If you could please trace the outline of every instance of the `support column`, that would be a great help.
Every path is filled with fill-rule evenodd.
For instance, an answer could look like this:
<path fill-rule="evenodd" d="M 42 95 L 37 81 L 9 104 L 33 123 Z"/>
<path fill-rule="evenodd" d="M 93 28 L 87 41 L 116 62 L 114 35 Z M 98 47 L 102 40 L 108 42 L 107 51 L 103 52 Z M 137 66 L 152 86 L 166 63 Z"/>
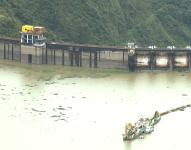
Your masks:
<path fill-rule="evenodd" d="M 128 66 L 129 70 L 128 68 L 129 72 L 134 72 L 135 70 L 135 55 L 128 55 Z"/>
<path fill-rule="evenodd" d="M 100 61 L 100 51 L 102 50 L 99 50 L 99 63 Z"/>
<path fill-rule="evenodd" d="M 14 60 L 14 48 L 12 43 L 12 60 Z"/>
<path fill-rule="evenodd" d="M 55 48 L 54 50 L 54 66 L 56 61 L 55 58 Z"/>
<path fill-rule="evenodd" d="M 169 70 L 171 70 L 171 56 L 169 51 L 168 56 L 168 62 Z"/>
<path fill-rule="evenodd" d="M 91 56 L 91 51 L 90 49 L 90 54 L 89 63 L 89 67 L 92 67 L 92 56 L 91 58 L 92 54 Z"/>
<path fill-rule="evenodd" d="M 76 47 L 74 54 L 75 52 L 74 56 L 75 54 L 75 62 L 76 66 L 78 66 L 79 68 L 80 64 L 80 60 L 79 57 L 80 59 L 79 52 L 79 47 Z"/>
<path fill-rule="evenodd" d="M 174 51 L 171 55 L 172 59 L 171 57 L 172 65 L 172 72 L 174 69 Z"/>
<path fill-rule="evenodd" d="M 23 42 L 22 37 L 23 39 L 23 34 L 21 34 L 21 44 Z"/>
<path fill-rule="evenodd" d="M 27 35 L 27 44 L 28 42 L 28 33 Z"/>
<path fill-rule="evenodd" d="M 9 43 L 7 43 L 8 47 L 7 51 L 8 49 L 8 58 L 6 59 L 9 59 Z"/>
<path fill-rule="evenodd" d="M 149 66 L 151 71 L 153 71 L 153 61 L 152 52 L 149 53 L 150 57 Z"/>
<path fill-rule="evenodd" d="M 189 65 L 188 63 L 189 67 L 189 71 L 191 71 L 191 55 L 190 57 L 191 53 L 190 52 L 186 54 L 188 54 L 188 61 Z"/>
<path fill-rule="evenodd" d="M 94 68 L 97 68 L 97 49 L 94 49 Z"/>
<path fill-rule="evenodd" d="M 82 67 L 82 53 L 83 49 L 81 47 L 79 52 L 80 58 L 80 67 Z"/>
<path fill-rule="evenodd" d="M 4 59 L 6 59 L 6 43 L 4 41 Z"/>
<path fill-rule="evenodd" d="M 123 65 L 124 63 L 124 49 L 123 51 Z"/>
<path fill-rule="evenodd" d="M 42 59 L 43 60 L 42 58 L 44 56 L 42 55 L 43 47 L 41 46 L 35 46 L 35 47 L 37 54 L 36 60 L 36 64 L 42 64 L 43 63 Z"/>
<path fill-rule="evenodd" d="M 62 52 L 62 65 L 64 65 L 64 49 Z"/>
<path fill-rule="evenodd" d="M 19 57 L 19 61 L 21 61 L 21 44 L 20 46 Z"/>
<path fill-rule="evenodd" d="M 152 52 L 150 54 L 150 70 L 153 71 L 154 69 L 154 60 L 155 54 L 156 53 Z"/>
<path fill-rule="evenodd" d="M 73 54 L 75 50 L 73 49 L 75 49 L 74 46 L 70 52 L 71 62 L 71 66 L 73 66 Z"/>
<path fill-rule="evenodd" d="M 134 70 L 136 70 L 137 64 L 137 53 L 134 53 Z"/>
<path fill-rule="evenodd" d="M 36 60 L 35 64 L 37 64 L 37 46 L 35 46 L 35 48 Z"/>
<path fill-rule="evenodd" d="M 44 48 L 42 46 L 42 50 L 41 57 L 42 58 L 41 63 L 42 65 L 44 62 Z"/>
<path fill-rule="evenodd" d="M 169 52 L 169 67 L 170 71 L 173 71 L 174 69 L 174 53 L 173 52 Z"/>
<path fill-rule="evenodd" d="M 33 37 L 34 35 L 32 33 L 32 45 L 33 43 Z"/>
<path fill-rule="evenodd" d="M 51 53 L 51 65 L 52 63 L 52 49 L 50 49 Z"/>
<path fill-rule="evenodd" d="M 46 49 L 46 53 L 45 51 L 46 55 L 45 53 L 46 57 L 45 55 L 46 59 L 46 65 L 47 63 L 47 47 Z"/>

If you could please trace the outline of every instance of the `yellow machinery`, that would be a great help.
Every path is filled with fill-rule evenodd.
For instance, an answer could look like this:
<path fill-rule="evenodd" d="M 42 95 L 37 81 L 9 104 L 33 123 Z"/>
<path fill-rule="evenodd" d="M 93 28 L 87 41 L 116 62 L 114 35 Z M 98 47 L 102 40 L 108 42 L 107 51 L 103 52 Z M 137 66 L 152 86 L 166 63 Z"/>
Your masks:
<path fill-rule="evenodd" d="M 28 33 L 27 32 L 27 31 L 32 30 L 33 30 L 34 26 L 30 25 L 26 25 L 22 26 L 22 32 Z"/>
<path fill-rule="evenodd" d="M 44 27 L 36 26 L 35 27 L 30 25 L 25 25 L 23 26 L 22 27 L 22 32 L 30 34 L 43 34 L 45 32 L 45 28 Z"/>
<path fill-rule="evenodd" d="M 34 33 L 37 34 L 43 34 L 45 32 L 45 28 L 44 27 L 40 27 L 36 26 L 35 28 L 34 26 Z"/>
<path fill-rule="evenodd" d="M 159 112 L 157 111 L 156 111 L 154 116 L 155 118 L 159 116 Z"/>

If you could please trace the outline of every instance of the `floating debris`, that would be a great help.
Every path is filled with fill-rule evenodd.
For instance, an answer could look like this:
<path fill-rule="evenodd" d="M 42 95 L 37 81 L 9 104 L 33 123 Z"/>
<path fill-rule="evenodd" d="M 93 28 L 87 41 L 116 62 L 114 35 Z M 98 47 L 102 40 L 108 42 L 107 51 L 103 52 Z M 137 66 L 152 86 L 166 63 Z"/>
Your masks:
<path fill-rule="evenodd" d="M 146 118 L 147 117 L 140 116 L 138 121 L 133 125 L 131 123 L 127 124 L 126 122 L 125 127 L 125 133 L 121 135 L 123 135 L 123 140 L 132 140 L 136 138 L 142 134 L 145 133 L 152 133 L 150 132 L 154 131 L 154 125 L 160 121 L 161 119 L 161 117 L 158 111 L 156 111 L 154 115 L 150 117 Z"/>
<path fill-rule="evenodd" d="M 162 116 L 168 114 L 168 113 L 178 111 L 176 110 L 184 111 L 185 108 L 190 107 L 191 107 L 191 104 L 190 104 L 176 108 L 173 109 L 162 113 L 159 115 Z"/>
<path fill-rule="evenodd" d="M 56 109 L 61 110 L 65 110 L 67 109 L 61 108 L 57 108 Z"/>
<path fill-rule="evenodd" d="M 58 120 L 62 120 L 66 121 L 66 119 L 60 119 Z"/>
<path fill-rule="evenodd" d="M 37 110 L 33 108 L 32 109 L 33 111 L 40 112 L 45 112 L 47 111 L 43 111 Z"/>
<path fill-rule="evenodd" d="M 59 117 L 61 116 L 57 116 L 55 115 L 50 117 L 53 117 L 51 118 Z"/>

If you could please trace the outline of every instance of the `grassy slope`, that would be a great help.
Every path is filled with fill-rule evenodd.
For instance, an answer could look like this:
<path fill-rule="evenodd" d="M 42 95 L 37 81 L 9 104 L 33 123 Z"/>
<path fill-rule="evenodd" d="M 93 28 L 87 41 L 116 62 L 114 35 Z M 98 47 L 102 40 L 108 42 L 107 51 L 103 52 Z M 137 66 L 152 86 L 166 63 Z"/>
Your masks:
<path fill-rule="evenodd" d="M 27 24 L 40 25 L 46 27 L 46 32 L 45 36 L 51 41 L 80 43 L 106 45 L 125 45 L 126 42 L 131 41 L 135 41 L 140 46 L 147 46 L 153 43 L 161 47 L 165 47 L 173 43 L 178 47 L 190 45 L 191 34 L 191 1 L 187 0 L 177 1 L 179 0 L 109 0 L 58 0 L 54 1 L 48 0 L 33 0 L 29 1 L 23 0 L 0 0 L 0 35 L 15 37 L 19 37 L 20 36 L 19 32 L 23 24 Z"/>

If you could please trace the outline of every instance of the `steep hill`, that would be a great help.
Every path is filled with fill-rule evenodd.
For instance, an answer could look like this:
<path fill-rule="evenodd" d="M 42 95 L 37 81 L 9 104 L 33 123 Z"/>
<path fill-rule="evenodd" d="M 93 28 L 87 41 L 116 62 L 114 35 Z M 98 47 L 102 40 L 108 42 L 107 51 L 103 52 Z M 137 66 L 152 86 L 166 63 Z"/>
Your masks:
<path fill-rule="evenodd" d="M 148 46 L 154 43 L 159 47 L 165 47 L 173 44 L 177 47 L 184 47 L 191 44 L 191 0 L 129 0 L 54 0 L 56 1 L 48 0 L 32 0 L 28 1 L 24 0 L 0 0 L 0 35 L 15 37 L 20 37 L 21 26 L 25 24 L 39 25 L 46 27 L 46 33 L 45 35 L 49 41 L 66 42 L 70 42 L 83 44 L 106 45 L 120 45 L 125 46 L 128 41 L 132 41 L 136 42 L 138 46 Z"/>

